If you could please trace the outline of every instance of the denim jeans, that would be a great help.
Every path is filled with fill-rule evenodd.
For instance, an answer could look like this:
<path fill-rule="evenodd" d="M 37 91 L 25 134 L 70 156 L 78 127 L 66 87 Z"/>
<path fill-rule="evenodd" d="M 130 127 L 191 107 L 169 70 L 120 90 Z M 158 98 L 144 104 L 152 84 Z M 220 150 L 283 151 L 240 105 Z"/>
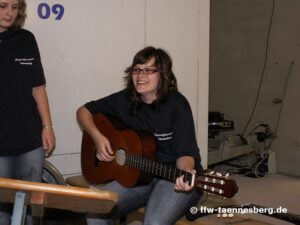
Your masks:
<path fill-rule="evenodd" d="M 0 177 L 5 178 L 11 178 L 29 181 L 33 181 L 40 182 L 42 179 L 43 166 L 44 158 L 44 149 L 41 147 L 29 152 L 16 156 L 0 157 Z M 10 225 L 10 218 L 12 210 L 11 204 L 1 203 L 0 201 L 0 225 Z M 32 222 L 28 222 L 32 219 L 28 216 L 26 224 L 30 224 Z"/>
<path fill-rule="evenodd" d="M 174 190 L 175 184 L 165 180 L 154 178 L 150 184 L 145 186 L 139 186 L 131 188 L 126 188 L 122 186 L 117 182 L 113 181 L 100 189 L 118 192 L 119 198 L 115 212 L 112 213 L 111 218 L 102 218 L 98 215 L 87 215 L 87 221 L 88 225 L 113 225 L 115 220 L 146 205 L 143 225 L 172 225 L 185 214 L 190 207 L 196 204 L 201 197 L 201 193 L 196 191 L 186 192 L 178 192 Z"/>

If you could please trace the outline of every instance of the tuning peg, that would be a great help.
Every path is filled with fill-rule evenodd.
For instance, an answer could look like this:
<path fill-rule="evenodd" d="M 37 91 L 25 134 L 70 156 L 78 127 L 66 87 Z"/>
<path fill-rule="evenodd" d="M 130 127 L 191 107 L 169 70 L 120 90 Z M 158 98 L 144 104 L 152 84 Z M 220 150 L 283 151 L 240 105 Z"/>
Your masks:
<path fill-rule="evenodd" d="M 215 172 L 216 171 L 213 171 L 209 172 L 209 175 L 213 175 Z"/>
<path fill-rule="evenodd" d="M 230 174 L 228 173 L 227 172 L 225 176 L 226 178 L 229 177 Z"/>
<path fill-rule="evenodd" d="M 222 174 L 218 172 L 215 174 L 219 177 L 222 177 Z"/>

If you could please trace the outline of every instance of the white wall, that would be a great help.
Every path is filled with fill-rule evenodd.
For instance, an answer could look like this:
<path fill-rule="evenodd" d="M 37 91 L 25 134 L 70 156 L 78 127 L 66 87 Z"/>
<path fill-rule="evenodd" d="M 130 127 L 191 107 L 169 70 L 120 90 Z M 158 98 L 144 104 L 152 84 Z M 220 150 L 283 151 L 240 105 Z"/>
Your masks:
<path fill-rule="evenodd" d="M 34 33 L 39 45 L 47 81 L 47 89 L 50 101 L 52 114 L 57 140 L 57 146 L 55 152 L 49 159 L 59 170 L 65 176 L 81 173 L 80 163 L 81 131 L 76 121 L 75 113 L 78 107 L 88 101 L 102 97 L 123 88 L 123 69 L 130 64 L 133 56 L 137 51 L 147 45 L 164 48 L 170 53 L 174 61 L 174 70 L 179 82 L 179 87 L 189 100 L 192 108 L 197 128 L 198 140 L 205 167 L 207 159 L 207 129 L 208 69 L 209 5 L 209 0 L 142 0 L 90 0 L 86 2 L 75 0 L 52 1 L 48 0 L 42 1 L 52 6 L 56 4 L 64 5 L 65 13 L 61 20 L 55 20 L 55 14 L 44 20 L 38 17 L 37 8 L 41 2 L 37 0 L 29 0 L 28 5 L 28 16 L 26 27 Z"/>

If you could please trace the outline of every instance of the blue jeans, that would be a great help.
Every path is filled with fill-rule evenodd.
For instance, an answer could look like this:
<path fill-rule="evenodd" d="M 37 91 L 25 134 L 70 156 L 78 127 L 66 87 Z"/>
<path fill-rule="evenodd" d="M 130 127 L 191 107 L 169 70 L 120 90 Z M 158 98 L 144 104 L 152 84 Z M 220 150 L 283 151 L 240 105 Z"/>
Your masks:
<path fill-rule="evenodd" d="M 175 184 L 165 180 L 154 178 L 152 182 L 149 185 L 130 188 L 126 188 L 122 186 L 117 182 L 113 181 L 100 189 L 117 192 L 119 196 L 119 198 L 115 212 L 112 213 L 111 218 L 104 219 L 97 215 L 87 215 L 87 221 L 88 225 L 113 225 L 115 220 L 144 206 L 146 207 L 143 225 L 172 225 L 179 219 L 189 210 L 191 206 L 196 205 L 202 194 L 196 191 L 186 192 L 178 192 L 174 190 Z"/>
<path fill-rule="evenodd" d="M 39 182 L 42 180 L 42 176 L 44 159 L 44 150 L 42 147 L 33 150 L 29 152 L 16 156 L 0 157 L 0 177 L 5 178 L 11 178 L 29 181 L 34 181 Z M 10 217 L 12 208 L 10 204 L 2 203 L 0 201 L 0 225 L 10 225 Z M 28 221 L 32 219 L 27 217 L 27 224 L 32 223 Z"/>

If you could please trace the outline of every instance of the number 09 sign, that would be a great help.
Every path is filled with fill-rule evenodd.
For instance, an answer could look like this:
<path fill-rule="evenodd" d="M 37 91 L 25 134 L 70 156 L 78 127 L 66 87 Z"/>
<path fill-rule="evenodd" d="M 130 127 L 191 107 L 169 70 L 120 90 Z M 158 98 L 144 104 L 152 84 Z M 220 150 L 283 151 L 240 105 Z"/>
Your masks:
<path fill-rule="evenodd" d="M 46 19 L 45 20 L 50 18 L 51 14 L 54 14 L 55 16 L 55 20 L 61 20 L 63 18 L 64 12 L 65 10 L 63 5 L 61 4 L 56 4 L 50 5 L 47 3 L 40 3 L 37 8 L 37 11 L 39 18 L 44 19 Z"/>

